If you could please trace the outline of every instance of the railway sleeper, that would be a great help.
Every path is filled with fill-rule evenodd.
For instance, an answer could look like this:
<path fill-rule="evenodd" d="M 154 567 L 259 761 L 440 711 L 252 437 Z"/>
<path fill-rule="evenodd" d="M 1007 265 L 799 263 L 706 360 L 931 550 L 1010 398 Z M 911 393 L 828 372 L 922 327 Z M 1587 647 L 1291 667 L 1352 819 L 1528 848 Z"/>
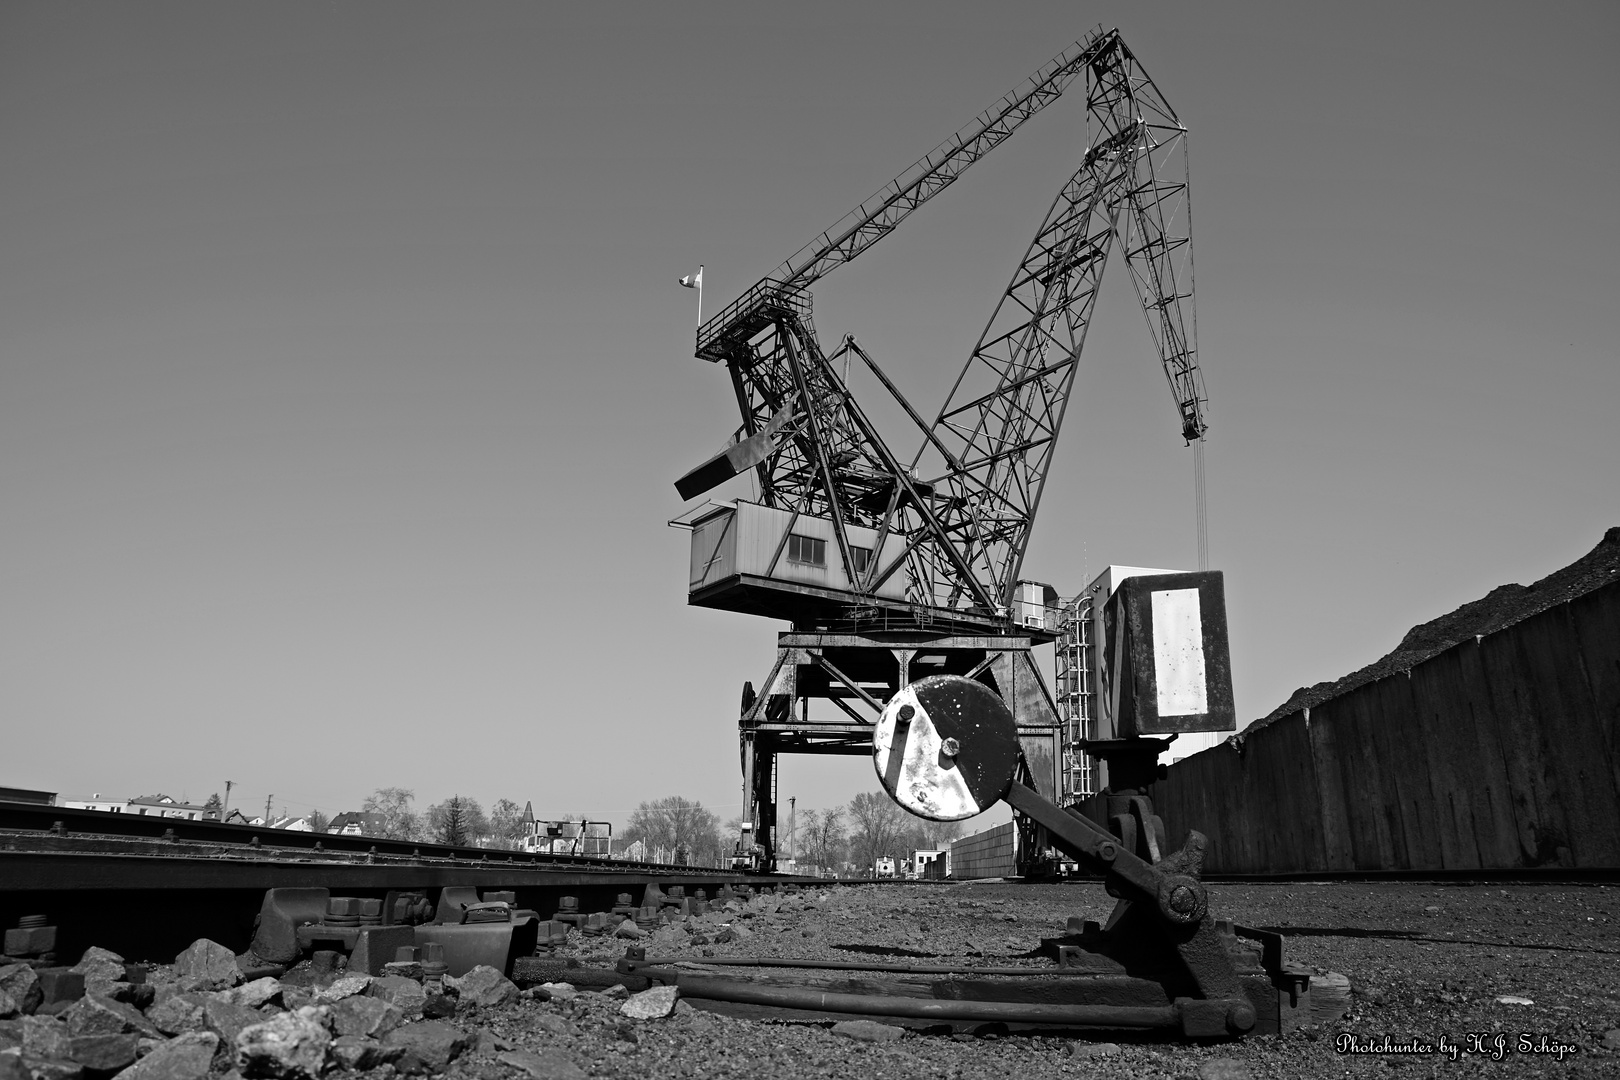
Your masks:
<path fill-rule="evenodd" d="M 267 965 L 290 965 L 319 950 L 340 951 L 348 956 L 348 970 L 360 974 L 382 976 L 391 963 L 430 964 L 432 973 L 459 977 L 478 966 L 488 966 L 510 976 L 516 958 L 535 953 L 543 926 L 554 929 L 533 910 L 516 908 L 514 893 L 491 890 L 481 896 L 475 887 L 445 887 L 436 906 L 422 892 L 390 891 L 383 900 L 332 896 L 326 888 L 274 888 L 267 891 L 255 922 L 250 954 Z"/>

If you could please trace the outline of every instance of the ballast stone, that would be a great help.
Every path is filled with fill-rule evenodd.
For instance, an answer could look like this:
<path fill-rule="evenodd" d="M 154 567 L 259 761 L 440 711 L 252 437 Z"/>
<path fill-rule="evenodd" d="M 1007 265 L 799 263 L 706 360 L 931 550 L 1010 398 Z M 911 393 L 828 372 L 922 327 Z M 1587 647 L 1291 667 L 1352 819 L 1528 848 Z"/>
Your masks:
<path fill-rule="evenodd" d="M 194 992 L 173 995 L 153 1005 L 146 1013 L 147 1020 L 165 1035 L 173 1036 L 205 1028 L 204 1005 L 207 999 L 203 994 Z"/>
<path fill-rule="evenodd" d="M 457 992 L 461 1002 L 484 1007 L 502 1006 L 518 999 L 519 988 L 499 971 L 487 965 L 477 965 L 461 978 L 445 978 L 445 984 Z"/>
<path fill-rule="evenodd" d="M 219 1038 L 211 1032 L 187 1032 L 160 1045 L 117 1075 L 117 1080 L 202 1080 L 208 1075 L 213 1058 L 219 1046 Z"/>
<path fill-rule="evenodd" d="M 244 981 L 235 954 L 224 946 L 205 938 L 194 942 L 178 955 L 173 963 L 178 980 L 195 984 L 200 989 L 227 989 Z"/>
<path fill-rule="evenodd" d="M 329 1050 L 330 1055 L 344 1068 L 357 1071 L 369 1070 L 384 1064 L 391 1064 L 398 1056 L 397 1052 L 388 1051 L 375 1039 L 353 1034 L 342 1034 L 333 1040 Z"/>
<path fill-rule="evenodd" d="M 279 1014 L 266 1021 L 243 1028 L 235 1038 L 238 1066 L 245 1077 L 262 1077 L 290 1080 L 319 1077 L 332 1038 L 321 1018 L 321 1009 L 306 1006 L 296 1012 Z"/>
<path fill-rule="evenodd" d="M 83 976 L 86 982 L 97 981 L 103 982 L 121 980 L 126 976 L 124 957 L 103 948 L 91 946 L 83 955 L 79 963 L 72 966 L 69 970 Z"/>
<path fill-rule="evenodd" d="M 257 1008 L 281 995 L 282 987 L 279 981 L 272 977 L 264 977 L 227 990 L 219 991 L 219 997 L 230 1004 L 253 1008 Z"/>
<path fill-rule="evenodd" d="M 369 996 L 383 1000 L 397 1007 L 406 1018 L 420 1015 L 427 996 L 422 986 L 413 980 L 397 976 L 386 976 L 372 980 L 365 992 Z"/>
<path fill-rule="evenodd" d="M 138 1054 L 137 1036 L 130 1034 L 94 1035 L 74 1037 L 71 1041 L 70 1058 L 95 1074 L 110 1075 L 128 1067 L 136 1061 Z"/>
<path fill-rule="evenodd" d="M 405 1019 L 399 1008 L 377 997 L 360 995 L 343 999 L 332 1006 L 332 1022 L 334 1031 L 340 1036 L 356 1036 L 378 1039 L 397 1027 Z"/>
<path fill-rule="evenodd" d="M 154 1037 L 160 1033 L 139 1010 L 128 1004 L 92 994 L 81 999 L 65 1012 L 68 1033 L 73 1036 L 112 1034 L 133 1032 Z"/>
<path fill-rule="evenodd" d="M 497 1061 L 522 1071 L 532 1080 L 586 1080 L 587 1075 L 580 1067 L 559 1053 L 554 1052 L 543 1054 L 525 1050 L 514 1050 L 499 1054 Z"/>
<path fill-rule="evenodd" d="M 31 1057 L 54 1058 L 66 1058 L 71 1051 L 71 1036 L 66 1024 L 54 1017 L 42 1016 L 23 1016 L 21 1020 L 21 1051 Z"/>
<path fill-rule="evenodd" d="M 4 992 L 15 1003 L 17 1013 L 33 1013 L 43 1001 L 43 992 L 38 975 L 30 965 L 22 964 L 0 966 L 0 992 Z M 0 1007 L 0 1016 L 5 1016 L 4 1009 Z"/>
<path fill-rule="evenodd" d="M 902 1028 L 867 1020 L 853 1020 L 835 1023 L 831 1030 L 833 1034 L 859 1041 L 872 1042 L 898 1041 L 906 1034 Z"/>
<path fill-rule="evenodd" d="M 324 1003 L 333 1003 L 365 992 L 372 982 L 372 977 L 363 974 L 341 976 L 328 986 L 315 992 L 314 1000 Z"/>
<path fill-rule="evenodd" d="M 468 1046 L 468 1039 L 460 1030 L 440 1021 L 428 1020 L 398 1028 L 388 1034 L 382 1041 L 383 1048 L 400 1051 L 394 1065 L 399 1072 L 412 1075 L 423 1075 L 443 1072 L 448 1066 Z"/>
<path fill-rule="evenodd" d="M 678 989 L 673 986 L 655 986 L 632 996 L 620 1006 L 619 1013 L 633 1019 L 644 1020 L 665 1018 L 673 1012 L 678 1000 Z"/>
<path fill-rule="evenodd" d="M 264 1021 L 264 1015 L 253 1009 L 209 997 L 203 1003 L 203 1026 L 217 1035 L 226 1046 L 234 1046 L 237 1035 L 244 1029 Z"/>

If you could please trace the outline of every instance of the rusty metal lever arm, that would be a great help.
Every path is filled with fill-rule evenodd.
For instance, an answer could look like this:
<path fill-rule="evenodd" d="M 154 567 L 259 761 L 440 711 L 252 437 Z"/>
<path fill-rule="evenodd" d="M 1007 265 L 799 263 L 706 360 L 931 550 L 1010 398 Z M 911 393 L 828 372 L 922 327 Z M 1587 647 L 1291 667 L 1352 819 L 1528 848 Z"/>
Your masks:
<path fill-rule="evenodd" d="M 1014 782 L 1004 797 L 1009 805 L 1045 828 L 1057 844 L 1083 864 L 1106 875 L 1119 886 L 1122 893 L 1153 905 L 1164 919 L 1172 924 L 1191 925 L 1199 923 L 1207 912 L 1207 893 L 1201 882 L 1188 874 L 1168 873 L 1123 848 L 1116 837 L 1094 822 L 1069 813 L 1026 785 Z"/>

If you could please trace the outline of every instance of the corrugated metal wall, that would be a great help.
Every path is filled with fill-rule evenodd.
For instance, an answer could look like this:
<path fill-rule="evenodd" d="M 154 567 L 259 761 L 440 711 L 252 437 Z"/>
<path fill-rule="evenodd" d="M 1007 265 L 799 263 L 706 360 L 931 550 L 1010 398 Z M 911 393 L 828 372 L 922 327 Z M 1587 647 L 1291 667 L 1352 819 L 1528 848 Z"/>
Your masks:
<path fill-rule="evenodd" d="M 1172 765 L 1153 793 L 1174 845 L 1193 827 L 1210 838 L 1205 870 L 1222 873 L 1561 867 L 1620 868 L 1620 582 L 1585 594 L 1484 637 L 1457 645 L 1406 672 L 1376 681 Z"/>
<path fill-rule="evenodd" d="M 1015 823 L 1009 823 L 951 842 L 951 878 L 958 880 L 1017 876 Z"/>

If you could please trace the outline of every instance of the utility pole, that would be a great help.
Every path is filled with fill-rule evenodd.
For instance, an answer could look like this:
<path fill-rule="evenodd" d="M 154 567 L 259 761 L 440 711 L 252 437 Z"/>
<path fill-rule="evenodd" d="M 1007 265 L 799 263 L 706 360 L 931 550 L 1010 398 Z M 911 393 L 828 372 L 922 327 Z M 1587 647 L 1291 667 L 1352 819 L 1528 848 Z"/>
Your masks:
<path fill-rule="evenodd" d="M 790 806 L 789 860 L 794 862 L 796 873 L 796 796 L 789 796 Z"/>
<path fill-rule="evenodd" d="M 269 825 L 271 821 L 273 794 L 267 797 L 265 811 L 265 824 Z"/>
<path fill-rule="evenodd" d="M 226 791 L 223 805 L 221 809 L 221 815 L 220 820 L 224 821 L 228 815 L 231 790 L 234 785 L 234 781 L 226 779 L 225 783 Z"/>

